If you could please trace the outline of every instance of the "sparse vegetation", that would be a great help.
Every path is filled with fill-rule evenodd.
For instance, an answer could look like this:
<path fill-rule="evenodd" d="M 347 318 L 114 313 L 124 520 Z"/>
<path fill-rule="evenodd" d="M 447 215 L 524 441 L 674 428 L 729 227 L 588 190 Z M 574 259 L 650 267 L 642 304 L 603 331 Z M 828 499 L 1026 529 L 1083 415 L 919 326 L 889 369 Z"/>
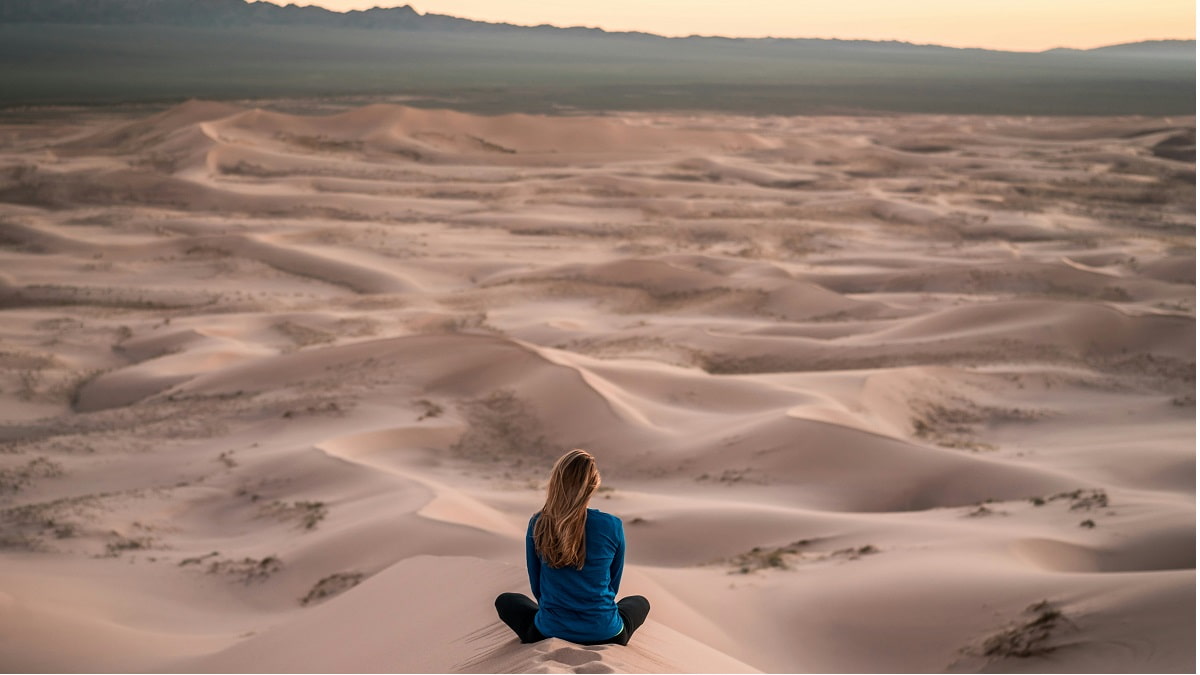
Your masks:
<path fill-rule="evenodd" d="M 1115 302 L 1131 302 L 1133 298 L 1128 291 L 1121 287 L 1117 286 L 1107 286 L 1101 290 L 1099 297 L 1103 300 Z"/>
<path fill-rule="evenodd" d="M 275 324 L 273 327 L 292 341 L 296 347 L 301 348 L 318 344 L 327 344 L 333 342 L 337 338 L 334 334 L 292 321 L 284 321 Z"/>
<path fill-rule="evenodd" d="M 260 512 L 264 515 L 283 521 L 298 520 L 305 530 L 314 530 L 318 523 L 326 517 L 329 508 L 321 501 L 296 501 L 288 503 L 277 500 L 261 507 Z"/>
<path fill-rule="evenodd" d="M 1105 508 L 1109 505 L 1107 494 L 1102 490 L 1091 490 L 1089 491 L 1077 490 L 1069 493 L 1064 493 L 1055 496 L 1069 499 L 1071 500 L 1070 509 L 1075 510 L 1085 509 L 1086 510 Z"/>
<path fill-rule="evenodd" d="M 62 476 L 63 468 L 58 462 L 42 457 L 36 457 L 22 465 L 0 469 L 0 495 L 7 493 L 15 493 L 32 485 L 35 479 Z"/>
<path fill-rule="evenodd" d="M 253 492 L 247 485 L 243 485 L 238 487 L 234 494 L 239 497 L 246 497 L 252 502 L 256 502 L 262 499 L 262 495 L 256 492 Z"/>
<path fill-rule="evenodd" d="M 313 403 L 301 409 L 287 409 L 280 416 L 286 419 L 291 419 L 303 414 L 326 414 L 339 415 L 344 414 L 343 406 L 336 401 L 328 400 L 320 403 Z"/>
<path fill-rule="evenodd" d="M 259 559 L 247 557 L 240 560 L 226 559 L 211 562 L 206 571 L 209 574 L 229 576 L 241 581 L 246 584 L 265 581 L 272 575 L 282 569 L 283 563 L 281 559 L 273 555 Z"/>
<path fill-rule="evenodd" d="M 875 554 L 881 552 L 875 546 L 868 544 L 856 548 L 852 547 L 837 550 L 830 554 L 831 557 L 843 557 L 851 560 L 855 560 L 865 555 Z"/>
<path fill-rule="evenodd" d="M 468 424 L 467 429 L 451 447 L 451 452 L 460 457 L 474 461 L 507 462 L 511 468 L 518 469 L 532 465 L 540 466 L 562 453 L 543 435 L 541 424 L 532 408 L 512 391 L 506 389 L 493 391 L 485 397 L 464 402 L 460 405 L 461 414 Z"/>
<path fill-rule="evenodd" d="M 1053 502 L 1066 502 L 1070 511 L 1083 510 L 1089 511 L 1108 508 L 1110 505 L 1107 493 L 1102 489 L 1079 489 L 1058 493 L 1045 497 L 1037 496 L 1031 497 L 1027 500 L 1037 508 Z"/>
<path fill-rule="evenodd" d="M 801 549 L 809 543 L 805 540 L 800 540 L 789 545 L 768 550 L 758 547 L 754 547 L 748 552 L 735 557 L 733 561 L 738 573 L 747 574 L 753 571 L 772 568 L 777 569 L 790 569 L 789 559 L 793 556 L 799 554 Z"/>
<path fill-rule="evenodd" d="M 745 467 L 738 469 L 731 468 L 722 470 L 721 473 L 714 476 L 706 472 L 699 475 L 694 479 L 698 482 L 714 481 L 729 486 L 745 482 L 763 485 L 767 484 L 768 480 L 763 476 L 750 467 Z"/>
<path fill-rule="evenodd" d="M 365 578 L 365 574 L 354 572 L 336 573 L 323 578 L 315 584 L 311 590 L 299 601 L 302 607 L 342 593 L 357 585 Z"/>
<path fill-rule="evenodd" d="M 1080 488 L 1072 491 L 1058 493 L 1045 499 L 1049 502 L 1060 501 L 1068 501 L 1070 510 L 1089 510 L 1109 507 L 1108 497 L 1105 491 L 1101 489 L 1093 489 L 1089 490 Z"/>
<path fill-rule="evenodd" d="M 112 541 L 106 542 L 105 557 L 116 557 L 127 551 L 132 551 L 148 549 L 152 547 L 153 543 L 153 539 L 149 537 L 127 537 L 114 532 Z"/>
<path fill-rule="evenodd" d="M 989 516 L 1001 513 L 994 510 L 983 504 L 980 504 L 974 509 L 967 513 L 966 516 L 976 518 Z"/>
<path fill-rule="evenodd" d="M 195 564 L 199 564 L 212 557 L 218 556 L 220 552 L 214 551 L 201 556 L 185 558 L 179 562 L 179 566 L 186 566 Z"/>
<path fill-rule="evenodd" d="M 771 549 L 756 547 L 731 559 L 736 573 L 745 574 L 764 569 L 791 569 L 795 563 L 804 561 L 811 562 L 834 559 L 853 560 L 881 552 L 878 548 L 870 544 L 839 549 L 829 552 L 810 552 L 806 550 L 815 540 L 802 539 L 785 546 Z"/>
<path fill-rule="evenodd" d="M 43 378 L 41 370 L 30 369 L 18 370 L 18 378 L 19 384 L 17 392 L 18 398 L 25 401 L 33 399 L 37 392 Z"/>
<path fill-rule="evenodd" d="M 1051 639 L 1060 628 L 1070 622 L 1063 612 L 1052 605 L 1049 601 L 1044 600 L 1025 609 L 1024 613 L 1032 617 L 986 638 L 979 650 L 983 656 L 996 660 L 1007 658 L 1028 658 L 1047 655 L 1057 649 L 1056 645 L 1051 644 Z"/>
<path fill-rule="evenodd" d="M 335 139 L 324 135 L 304 135 L 281 132 L 277 132 L 274 138 L 280 141 L 297 147 L 319 152 L 351 152 L 360 151 L 363 146 L 363 142 L 359 140 Z"/>
<path fill-rule="evenodd" d="M 983 415 L 971 405 L 952 407 L 934 403 L 926 403 L 921 408 L 920 416 L 913 418 L 913 434 L 918 438 L 933 442 L 942 447 L 973 450 L 992 450 L 994 447 L 974 439 L 974 427 L 984 421 Z"/>
<path fill-rule="evenodd" d="M 422 421 L 429 418 L 436 418 L 442 415 L 444 411 L 442 406 L 434 402 L 427 399 L 418 399 L 415 403 L 422 411 L 416 421 Z"/>
<path fill-rule="evenodd" d="M 473 313 L 449 316 L 431 328 L 436 332 L 457 333 L 483 332 L 490 333 L 500 333 L 499 329 L 488 323 L 488 315 L 485 310 Z"/>
<path fill-rule="evenodd" d="M 43 536 L 53 535 L 58 540 L 78 536 L 80 526 L 69 518 L 82 516 L 85 511 L 99 506 L 100 499 L 110 495 L 104 494 L 73 497 L 4 508 L 0 512 L 0 548 L 10 548 L 26 550 L 39 550 L 43 548 Z"/>
<path fill-rule="evenodd" d="M 38 551 L 43 550 L 44 546 L 43 541 L 37 536 L 22 532 L 0 532 L 0 550 L 33 551 Z"/>

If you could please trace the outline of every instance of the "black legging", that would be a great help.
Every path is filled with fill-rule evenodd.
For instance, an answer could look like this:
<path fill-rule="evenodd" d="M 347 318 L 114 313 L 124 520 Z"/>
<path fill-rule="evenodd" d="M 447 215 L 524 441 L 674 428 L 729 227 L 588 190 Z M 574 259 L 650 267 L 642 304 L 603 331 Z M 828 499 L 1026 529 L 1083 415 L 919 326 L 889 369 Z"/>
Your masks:
<path fill-rule="evenodd" d="M 522 643 L 536 642 L 548 638 L 539 632 L 534 623 L 534 618 L 538 610 L 537 603 L 525 595 L 517 593 L 503 593 L 496 598 L 495 605 L 500 619 L 514 631 Z M 612 644 L 627 645 L 632 635 L 644 622 L 650 610 L 650 604 L 645 597 L 636 595 L 626 597 L 617 602 L 617 608 L 624 624 L 621 632 L 612 638 L 598 641 L 577 643 L 587 645 Z"/>

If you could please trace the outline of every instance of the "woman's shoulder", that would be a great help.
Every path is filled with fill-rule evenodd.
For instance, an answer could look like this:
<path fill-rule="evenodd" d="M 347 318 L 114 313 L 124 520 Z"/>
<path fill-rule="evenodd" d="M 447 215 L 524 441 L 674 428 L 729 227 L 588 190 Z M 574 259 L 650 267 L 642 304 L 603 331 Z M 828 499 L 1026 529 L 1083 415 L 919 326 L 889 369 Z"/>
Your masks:
<path fill-rule="evenodd" d="M 621 527 L 622 521 L 618 516 L 593 508 L 588 508 L 588 522 L 593 522 L 600 524 L 607 525 L 611 527 Z"/>

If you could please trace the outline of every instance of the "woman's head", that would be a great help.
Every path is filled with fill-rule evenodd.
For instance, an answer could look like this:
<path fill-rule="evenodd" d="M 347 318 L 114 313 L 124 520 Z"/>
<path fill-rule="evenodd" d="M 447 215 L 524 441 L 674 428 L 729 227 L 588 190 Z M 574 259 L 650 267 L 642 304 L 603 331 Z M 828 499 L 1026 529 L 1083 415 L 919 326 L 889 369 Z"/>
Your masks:
<path fill-rule="evenodd" d="M 585 450 L 575 449 L 566 453 L 557 460 L 551 471 L 548 487 L 547 502 L 553 500 L 558 504 L 569 505 L 586 504 L 591 495 L 600 484 L 600 477 L 594 457 Z"/>
<path fill-rule="evenodd" d="M 548 565 L 555 568 L 570 566 L 582 569 L 586 557 L 584 532 L 587 505 L 592 495 L 601 483 L 594 456 L 584 450 L 574 449 L 559 458 L 551 471 L 545 504 L 534 528 L 535 549 Z"/>

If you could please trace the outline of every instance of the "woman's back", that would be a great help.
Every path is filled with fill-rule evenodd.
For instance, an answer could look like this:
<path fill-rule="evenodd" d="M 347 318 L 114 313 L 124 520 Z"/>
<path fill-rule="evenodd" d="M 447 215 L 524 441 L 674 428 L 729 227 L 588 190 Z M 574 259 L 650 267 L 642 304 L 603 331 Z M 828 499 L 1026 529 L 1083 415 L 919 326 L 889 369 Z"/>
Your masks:
<path fill-rule="evenodd" d="M 534 542 L 534 527 L 540 513 L 530 518 L 526 539 L 527 563 L 532 591 L 540 607 L 534 623 L 542 634 L 577 641 L 598 641 L 613 637 L 622 630 L 622 622 L 615 600 L 622 574 L 625 548 L 622 521 L 615 516 L 589 507 L 585 527 L 585 560 L 582 570 L 571 566 L 552 568 L 537 554 Z"/>

